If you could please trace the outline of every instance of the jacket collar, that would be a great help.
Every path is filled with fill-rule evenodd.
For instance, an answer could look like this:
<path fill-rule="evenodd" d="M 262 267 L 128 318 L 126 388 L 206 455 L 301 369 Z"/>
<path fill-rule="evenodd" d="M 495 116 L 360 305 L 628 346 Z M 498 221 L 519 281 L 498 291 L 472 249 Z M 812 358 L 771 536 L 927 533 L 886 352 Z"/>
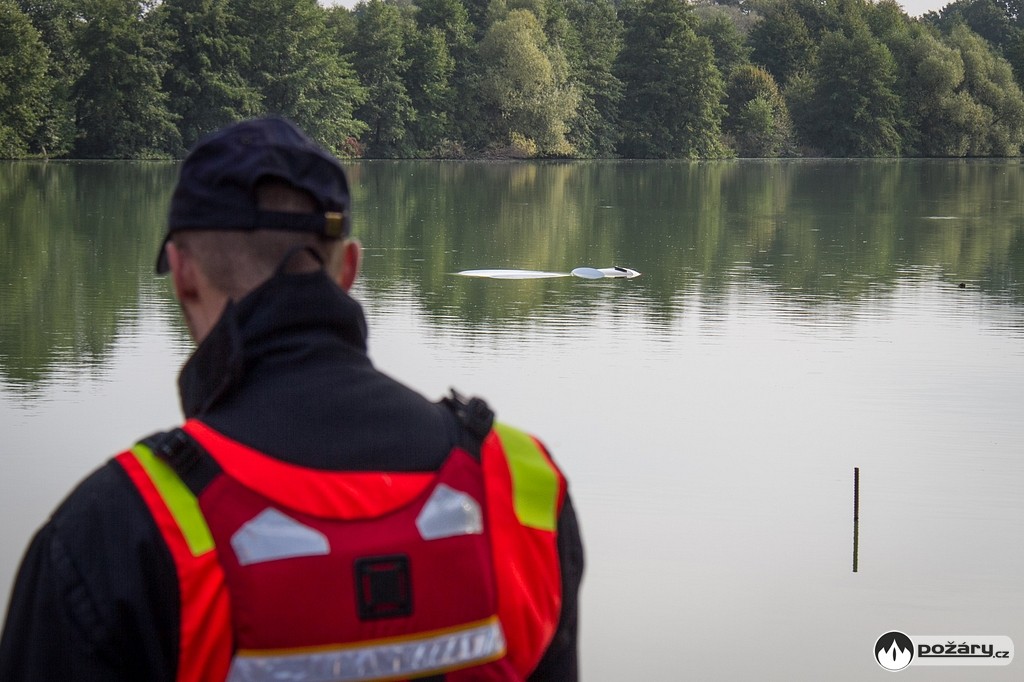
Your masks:
<path fill-rule="evenodd" d="M 276 274 L 239 301 L 230 301 L 218 321 L 182 368 L 178 382 L 182 409 L 186 418 L 197 417 L 208 411 L 235 390 L 255 364 L 295 350 L 316 347 L 344 346 L 362 355 L 366 353 L 367 326 L 361 306 L 331 280 L 323 270 L 310 273 Z"/>

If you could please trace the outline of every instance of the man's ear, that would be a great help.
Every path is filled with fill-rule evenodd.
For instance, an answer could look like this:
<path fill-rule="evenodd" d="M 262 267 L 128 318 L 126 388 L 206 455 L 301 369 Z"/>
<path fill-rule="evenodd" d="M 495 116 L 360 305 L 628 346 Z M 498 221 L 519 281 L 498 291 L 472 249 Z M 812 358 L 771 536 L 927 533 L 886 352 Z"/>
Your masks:
<path fill-rule="evenodd" d="M 172 241 L 168 241 L 165 247 L 170 271 L 175 292 L 181 304 L 195 302 L 199 296 L 199 273 L 194 259 L 185 251 L 181 249 Z"/>
<path fill-rule="evenodd" d="M 338 273 L 336 281 L 346 292 L 350 290 L 358 274 L 361 262 L 361 243 L 356 239 L 346 239 L 341 246 L 342 252 L 341 256 L 342 260 L 341 267 Z"/>
<path fill-rule="evenodd" d="M 196 259 L 188 250 L 171 242 L 166 245 L 169 266 L 176 295 L 178 299 L 188 327 L 196 344 L 201 343 L 223 313 L 230 297 L 214 287 L 209 281 Z"/>

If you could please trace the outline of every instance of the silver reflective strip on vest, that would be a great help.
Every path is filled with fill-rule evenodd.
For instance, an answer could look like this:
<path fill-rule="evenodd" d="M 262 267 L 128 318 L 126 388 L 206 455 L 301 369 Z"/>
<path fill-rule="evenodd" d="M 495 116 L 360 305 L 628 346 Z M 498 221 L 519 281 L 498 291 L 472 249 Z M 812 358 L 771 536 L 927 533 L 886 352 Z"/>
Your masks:
<path fill-rule="evenodd" d="M 423 539 L 430 540 L 468 534 L 481 534 L 483 530 L 482 512 L 480 506 L 474 498 L 466 493 L 454 489 L 443 483 L 437 486 L 417 517 L 416 525 Z"/>
<path fill-rule="evenodd" d="M 353 682 L 427 675 L 460 669 L 496 660 L 504 655 L 506 646 L 500 623 L 494 618 L 483 623 L 456 631 L 419 638 L 351 646 L 332 650 L 320 650 L 268 655 L 261 655 L 250 651 L 238 653 L 233 660 L 227 682 Z"/>
<path fill-rule="evenodd" d="M 326 555 L 331 551 L 327 537 L 318 530 L 311 528 L 272 508 L 267 508 L 238 529 L 231 538 L 230 543 L 241 566 L 280 559 L 308 556 Z"/>

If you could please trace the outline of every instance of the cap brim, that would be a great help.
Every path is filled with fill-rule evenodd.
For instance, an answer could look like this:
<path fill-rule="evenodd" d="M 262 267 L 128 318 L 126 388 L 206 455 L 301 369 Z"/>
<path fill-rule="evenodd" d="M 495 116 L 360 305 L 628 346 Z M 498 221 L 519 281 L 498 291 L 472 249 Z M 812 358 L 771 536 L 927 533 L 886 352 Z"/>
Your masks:
<path fill-rule="evenodd" d="M 169 232 L 164 238 L 159 249 L 156 264 L 156 274 L 161 275 L 166 275 L 169 271 L 169 263 L 166 250 L 167 244 L 171 238 L 171 234 Z"/>

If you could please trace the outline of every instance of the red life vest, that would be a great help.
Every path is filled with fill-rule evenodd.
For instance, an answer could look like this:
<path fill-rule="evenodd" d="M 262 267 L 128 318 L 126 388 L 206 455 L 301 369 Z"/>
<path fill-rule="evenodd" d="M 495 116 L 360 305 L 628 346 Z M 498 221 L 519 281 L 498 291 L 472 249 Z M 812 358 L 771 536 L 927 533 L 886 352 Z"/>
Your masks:
<path fill-rule="evenodd" d="M 445 673 L 447 680 L 522 680 L 535 668 L 554 634 L 561 610 L 561 581 L 556 542 L 557 520 L 565 493 L 565 479 L 536 440 L 524 433 L 498 423 L 484 441 L 479 460 L 455 447 L 437 473 L 325 472 L 281 462 L 232 440 L 192 419 L 182 429 L 213 458 L 213 472 L 194 492 L 165 461 L 143 443 L 116 457 L 140 491 L 174 559 L 181 600 L 178 667 L 179 681 L 346 680 L 397 680 Z"/>

